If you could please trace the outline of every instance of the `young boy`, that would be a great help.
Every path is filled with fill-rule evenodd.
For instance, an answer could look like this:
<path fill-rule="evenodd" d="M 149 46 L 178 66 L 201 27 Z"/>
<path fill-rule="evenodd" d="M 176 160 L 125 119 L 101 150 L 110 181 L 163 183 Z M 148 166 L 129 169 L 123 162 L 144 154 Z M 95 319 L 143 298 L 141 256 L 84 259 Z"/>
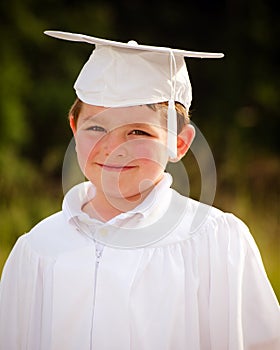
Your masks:
<path fill-rule="evenodd" d="M 51 36 L 74 41 L 85 41 L 96 45 L 92 55 L 82 70 L 75 84 L 77 99 L 70 111 L 70 125 L 74 135 L 79 166 L 89 181 L 77 185 L 66 194 L 61 211 L 44 220 L 19 239 L 12 251 L 3 272 L 0 293 L 0 349 L 56 350 L 67 349 L 129 350 L 264 349 L 280 349 L 280 315 L 279 306 L 267 277 L 257 248 L 246 226 L 234 216 L 180 195 L 171 188 L 172 177 L 165 172 L 167 161 L 179 161 L 188 150 L 195 134 L 194 128 L 189 124 L 187 115 L 191 100 L 191 87 L 183 56 L 216 57 L 221 55 L 197 53 L 138 45 L 134 41 L 126 44 L 70 33 L 46 32 Z"/>

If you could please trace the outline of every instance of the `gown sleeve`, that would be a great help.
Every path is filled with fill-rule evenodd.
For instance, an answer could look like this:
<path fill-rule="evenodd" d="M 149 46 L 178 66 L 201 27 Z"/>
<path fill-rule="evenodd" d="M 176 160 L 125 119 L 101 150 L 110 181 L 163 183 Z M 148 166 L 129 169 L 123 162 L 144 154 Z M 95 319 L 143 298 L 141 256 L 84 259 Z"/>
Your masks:
<path fill-rule="evenodd" d="M 42 349 L 41 345 L 43 341 L 42 337 L 44 336 L 41 331 L 43 322 L 42 313 L 44 305 L 43 300 L 44 299 L 43 286 L 46 278 L 44 270 L 47 270 L 43 260 L 30 248 L 28 241 L 28 236 L 27 234 L 20 237 L 13 248 L 4 267 L 0 284 L 0 349 L 10 350 L 37 349 Z"/>
<path fill-rule="evenodd" d="M 234 339 L 240 339 L 243 344 L 232 344 L 234 348 L 243 348 L 247 350 L 275 350 L 280 349 L 280 311 L 279 304 L 268 278 L 258 249 L 254 240 L 245 224 L 231 214 L 227 214 L 228 218 L 227 223 L 230 227 L 230 231 L 240 238 L 233 240 L 229 244 L 236 247 L 229 247 L 229 269 L 232 273 L 232 279 L 229 275 L 229 280 L 232 298 L 235 311 L 230 312 L 230 322 L 240 335 Z M 242 250 L 243 254 L 238 253 Z M 236 269 L 240 271 L 233 271 Z M 236 341 L 232 339 L 233 343 Z"/>

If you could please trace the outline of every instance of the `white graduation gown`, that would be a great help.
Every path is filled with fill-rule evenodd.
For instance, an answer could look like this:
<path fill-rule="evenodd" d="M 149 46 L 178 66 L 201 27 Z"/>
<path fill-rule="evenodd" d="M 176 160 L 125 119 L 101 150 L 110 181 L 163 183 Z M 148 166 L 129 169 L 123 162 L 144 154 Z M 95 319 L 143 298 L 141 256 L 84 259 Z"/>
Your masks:
<path fill-rule="evenodd" d="M 88 193 L 93 189 L 89 183 L 75 186 L 65 197 L 62 211 L 42 221 L 28 233 L 19 238 L 8 259 L 3 272 L 0 287 L 0 350 L 194 350 L 243 350 L 252 349 L 272 350 L 280 349 L 280 314 L 279 305 L 267 277 L 257 248 L 246 226 L 234 216 L 200 204 L 193 200 L 178 195 L 170 187 L 170 180 L 166 178 L 157 187 L 157 194 L 162 200 L 156 201 L 153 193 L 134 211 L 122 215 L 113 220 L 115 225 L 129 222 L 133 225 L 156 219 L 161 211 L 174 211 L 174 206 L 170 205 L 172 196 L 185 206 L 184 214 L 170 232 L 152 243 L 136 247 L 123 248 L 95 243 L 93 232 L 108 230 L 112 227 L 89 218 L 81 209 L 82 204 L 88 200 Z M 200 222 L 194 229 L 191 224 L 195 213 L 199 212 L 200 208 L 206 209 Z"/>

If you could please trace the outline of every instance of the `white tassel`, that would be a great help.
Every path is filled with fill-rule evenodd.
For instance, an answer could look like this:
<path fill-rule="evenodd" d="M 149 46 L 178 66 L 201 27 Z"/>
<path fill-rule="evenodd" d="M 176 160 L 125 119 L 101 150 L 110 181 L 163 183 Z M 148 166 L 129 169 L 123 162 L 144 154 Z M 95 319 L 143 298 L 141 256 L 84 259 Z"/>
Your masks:
<path fill-rule="evenodd" d="M 170 158 L 175 159 L 177 156 L 177 114 L 176 112 L 174 100 L 169 100 L 168 107 L 167 124 L 168 134 L 167 139 L 167 143 L 168 153 Z"/>

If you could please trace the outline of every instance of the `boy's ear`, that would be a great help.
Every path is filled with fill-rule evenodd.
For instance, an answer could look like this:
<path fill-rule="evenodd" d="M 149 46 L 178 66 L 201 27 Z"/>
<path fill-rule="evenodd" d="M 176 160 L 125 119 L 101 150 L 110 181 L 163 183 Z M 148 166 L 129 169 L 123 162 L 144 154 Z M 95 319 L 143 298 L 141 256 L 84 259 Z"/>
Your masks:
<path fill-rule="evenodd" d="M 177 157 L 175 158 L 170 158 L 169 161 L 172 162 L 176 162 L 180 160 L 187 152 L 191 145 L 194 139 L 195 135 L 195 129 L 192 125 L 188 124 L 186 125 L 185 125 L 180 133 L 177 137 Z"/>
<path fill-rule="evenodd" d="M 75 135 L 77 130 L 75 121 L 73 116 L 71 115 L 69 119 L 71 129 L 74 135 Z"/>

